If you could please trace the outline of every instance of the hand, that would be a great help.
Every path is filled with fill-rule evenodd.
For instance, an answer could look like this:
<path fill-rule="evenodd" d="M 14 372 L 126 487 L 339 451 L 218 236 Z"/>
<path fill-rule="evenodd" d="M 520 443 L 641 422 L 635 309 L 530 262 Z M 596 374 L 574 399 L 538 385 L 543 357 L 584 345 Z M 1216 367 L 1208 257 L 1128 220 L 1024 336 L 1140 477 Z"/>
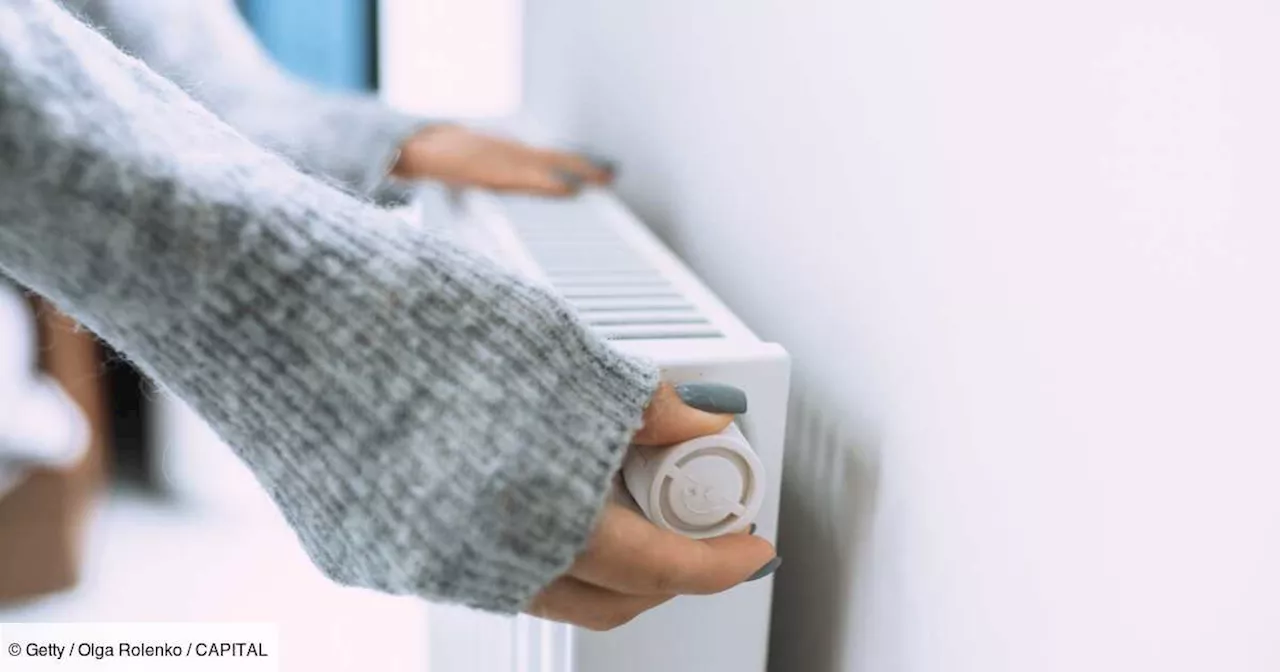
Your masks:
<path fill-rule="evenodd" d="M 436 180 L 456 186 L 478 187 L 499 191 L 509 191 L 558 196 L 573 195 L 585 184 L 609 184 L 614 178 L 614 166 L 606 160 L 532 147 L 519 142 L 474 132 L 461 126 L 445 124 L 428 127 L 407 140 L 401 147 L 401 154 L 391 173 L 398 178 Z"/>
<path fill-rule="evenodd" d="M 749 579 L 764 578 L 780 564 L 772 544 L 748 533 L 735 534 L 697 541 L 659 528 L 630 508 L 610 502 L 587 545 L 566 574 L 552 582 L 534 598 L 526 612 L 535 616 L 574 624 L 593 630 L 608 630 L 626 623 L 641 613 L 682 594 L 705 595 L 730 589 Z M 720 431 L 732 421 L 732 415 L 709 413 L 687 406 L 673 387 L 664 383 L 656 392 L 644 416 L 644 424 L 633 440 L 643 445 L 669 445 Z"/>

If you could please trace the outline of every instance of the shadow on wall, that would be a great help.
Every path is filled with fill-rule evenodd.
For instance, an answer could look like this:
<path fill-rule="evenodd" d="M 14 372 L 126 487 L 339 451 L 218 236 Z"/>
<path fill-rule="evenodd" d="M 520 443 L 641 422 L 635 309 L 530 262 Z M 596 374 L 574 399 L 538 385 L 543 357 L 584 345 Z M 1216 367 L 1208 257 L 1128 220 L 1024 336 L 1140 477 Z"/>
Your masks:
<path fill-rule="evenodd" d="M 787 570 L 779 572 L 775 582 L 770 649 L 770 670 L 838 671 L 850 645 L 848 623 L 857 602 L 853 582 L 863 560 L 877 501 L 879 477 L 879 443 L 871 436 L 859 436 L 809 392 L 801 379 L 795 381 L 789 412 L 779 531 L 779 549 Z"/>

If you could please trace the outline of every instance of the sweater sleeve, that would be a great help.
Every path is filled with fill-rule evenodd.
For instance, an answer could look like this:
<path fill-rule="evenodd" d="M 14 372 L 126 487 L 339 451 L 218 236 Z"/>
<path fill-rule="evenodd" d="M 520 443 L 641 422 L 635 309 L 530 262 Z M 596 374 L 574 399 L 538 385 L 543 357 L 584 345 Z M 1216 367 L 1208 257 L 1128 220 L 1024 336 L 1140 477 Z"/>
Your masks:
<path fill-rule="evenodd" d="M 280 507 L 317 565 L 340 582 L 512 613 L 569 566 L 589 535 L 618 465 L 657 381 L 651 365 L 622 357 L 588 331 L 558 299 L 425 231 L 304 175 L 234 132 L 173 85 L 122 53 L 49 0 L 6 0 L 0 4 L 0 268 L 57 303 L 197 409 L 246 462 Z"/>
<path fill-rule="evenodd" d="M 278 66 L 253 36 L 231 0 L 63 0 L 63 4 L 102 32 L 122 49 L 186 90 L 194 98 L 248 138 L 292 160 L 303 171 L 332 180 L 357 193 L 394 192 L 395 186 L 388 177 L 405 139 L 430 123 L 421 118 L 397 112 L 372 95 L 322 90 L 297 79 Z"/>

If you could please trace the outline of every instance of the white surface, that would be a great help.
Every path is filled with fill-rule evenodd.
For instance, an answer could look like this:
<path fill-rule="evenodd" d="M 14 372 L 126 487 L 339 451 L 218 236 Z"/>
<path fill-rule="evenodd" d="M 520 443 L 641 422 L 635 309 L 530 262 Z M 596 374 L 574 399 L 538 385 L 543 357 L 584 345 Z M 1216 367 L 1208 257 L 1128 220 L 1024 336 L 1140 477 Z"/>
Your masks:
<path fill-rule="evenodd" d="M 520 99 L 522 0 L 379 0 L 379 76 L 382 89 L 388 102 L 408 112 L 444 118 L 505 116 L 517 111 Z"/>
<path fill-rule="evenodd" d="M 0 417 L 0 465 L 45 466 L 56 468 L 71 467 L 87 452 L 91 437 L 87 421 L 79 408 L 54 380 L 43 376 L 30 376 L 7 394 L 0 392 L 0 407 L 5 411 Z"/>
<path fill-rule="evenodd" d="M 83 585 L 73 591 L 20 607 L 0 608 L 0 621 L 155 622 L 267 622 L 279 624 L 284 670 L 347 670 L 368 669 L 425 672 L 426 615 L 421 602 L 333 586 L 312 567 L 281 520 L 253 520 L 162 504 L 142 496 L 120 493 L 110 498 L 92 526 Z"/>
<path fill-rule="evenodd" d="M 19 292 L 6 282 L 0 285 L 0 395 L 11 386 L 30 378 L 35 366 L 36 348 L 36 323 L 28 304 Z"/>
<path fill-rule="evenodd" d="M 421 601 L 340 587 L 326 580 L 310 562 L 280 515 L 230 452 L 190 412 L 164 404 L 170 440 L 190 439 L 190 444 L 170 444 L 176 454 L 189 447 L 193 454 L 206 450 L 201 463 L 209 467 L 197 490 L 175 490 L 175 500 L 161 500 L 129 492 L 112 493 L 90 525 L 82 585 L 67 593 L 21 606 L 0 609 L 0 621 L 157 622 L 182 621 L 266 622 L 279 624 L 284 670 L 372 670 L 427 672 L 427 610 Z"/>
<path fill-rule="evenodd" d="M 19 291 L 6 284 L 0 284 L 0 497 L 16 486 L 33 466 L 65 467 L 78 460 L 88 448 L 89 434 L 87 423 L 80 410 L 57 383 L 37 372 L 37 323 L 30 307 Z"/>
<path fill-rule="evenodd" d="M 762 337 L 782 342 L 796 358 L 805 441 L 790 448 L 774 643 L 776 670 L 947 672 L 1130 670 L 1280 670 L 1275 624 L 1280 618 L 1280 423 L 1280 319 L 1273 308 L 1279 277 L 1280 91 L 1274 86 L 1280 19 L 1275 2 L 1018 1 L 596 2 L 544 0 L 530 5 L 528 96 L 540 121 L 621 161 L 621 193 Z"/>
<path fill-rule="evenodd" d="M 28 470 L 34 467 L 64 468 L 73 465 L 83 457 L 89 447 L 91 438 L 87 420 L 81 410 L 53 379 L 42 377 L 28 376 L 28 380 L 20 381 L 8 390 L 0 390 L 0 450 L 0 498 L 24 479 Z"/>

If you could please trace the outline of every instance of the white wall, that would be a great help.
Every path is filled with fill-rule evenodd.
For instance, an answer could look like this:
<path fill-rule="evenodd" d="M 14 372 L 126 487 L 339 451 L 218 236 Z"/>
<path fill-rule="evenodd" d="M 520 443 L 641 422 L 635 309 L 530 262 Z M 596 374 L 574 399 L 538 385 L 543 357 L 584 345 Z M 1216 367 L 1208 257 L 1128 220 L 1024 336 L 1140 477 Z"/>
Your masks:
<path fill-rule="evenodd" d="M 1275 297 L 1280 278 L 1279 8 L 1274 2 L 939 0 L 635 0 L 619 2 L 529 0 L 527 96 L 532 110 L 564 134 L 623 160 L 622 193 L 758 331 L 795 354 L 800 402 L 788 468 L 773 668 L 787 671 L 1280 670 L 1280 326 Z"/>
<path fill-rule="evenodd" d="M 378 0 L 378 58 L 380 89 L 388 103 L 412 113 L 443 118 L 472 117 L 488 118 L 509 115 L 518 109 L 520 101 L 522 31 L 521 0 Z"/>

